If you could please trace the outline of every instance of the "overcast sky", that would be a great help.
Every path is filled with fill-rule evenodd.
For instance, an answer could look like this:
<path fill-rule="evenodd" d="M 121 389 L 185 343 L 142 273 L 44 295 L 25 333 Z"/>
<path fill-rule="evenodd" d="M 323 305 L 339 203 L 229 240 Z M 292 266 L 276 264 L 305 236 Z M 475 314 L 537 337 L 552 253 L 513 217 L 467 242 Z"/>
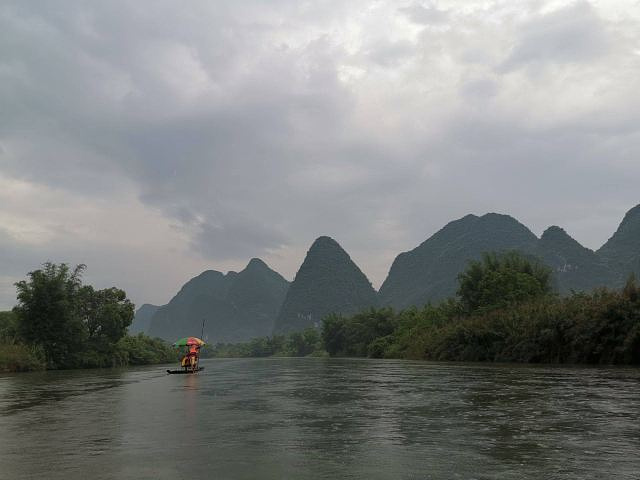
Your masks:
<path fill-rule="evenodd" d="M 539 235 L 549 225 L 558 224 L 584 245 L 595 250 L 612 234 L 626 211 L 640 201 L 640 4 L 637 0 L 585 1 L 439 1 L 435 2 L 331 1 L 41 1 L 0 3 L 0 310 L 15 304 L 14 283 L 45 261 L 88 264 L 85 280 L 100 288 L 115 285 L 125 289 L 134 302 L 165 304 L 186 280 L 206 269 L 237 270 L 257 256 L 291 280 L 312 240 L 322 234 L 336 238 L 378 288 L 397 253 L 413 248 L 449 221 L 471 213 L 501 212 L 511 214 Z"/>

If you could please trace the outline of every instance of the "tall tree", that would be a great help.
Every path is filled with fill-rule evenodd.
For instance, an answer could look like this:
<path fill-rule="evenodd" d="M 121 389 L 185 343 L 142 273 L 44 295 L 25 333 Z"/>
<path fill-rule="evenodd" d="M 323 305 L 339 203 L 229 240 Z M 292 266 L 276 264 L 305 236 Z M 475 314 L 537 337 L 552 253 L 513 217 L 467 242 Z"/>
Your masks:
<path fill-rule="evenodd" d="M 28 279 L 16 283 L 18 304 L 14 309 L 19 320 L 18 327 L 21 338 L 42 348 L 49 367 L 69 367 L 76 363 L 79 351 L 83 346 L 87 336 L 86 328 L 79 313 L 78 294 L 82 286 L 81 277 L 86 265 L 78 265 L 72 271 L 67 264 L 57 265 L 47 261 L 42 268 L 28 273 Z"/>
<path fill-rule="evenodd" d="M 96 290 L 90 285 L 81 287 L 79 292 L 82 320 L 86 327 L 88 337 L 87 346 L 99 354 L 107 355 L 112 353 L 117 342 L 126 334 L 128 326 L 132 323 L 134 315 L 134 306 L 126 296 L 124 291 L 114 287 L 101 290 Z"/>
<path fill-rule="evenodd" d="M 63 368 L 83 366 L 109 366 L 120 362 L 117 358 L 117 343 L 123 337 L 134 316 L 134 306 L 127 298 L 124 291 L 114 287 L 96 291 L 91 285 L 82 285 L 81 276 L 86 266 L 80 265 L 71 270 L 67 264 L 56 265 L 51 263 L 44 263 L 43 268 L 29 273 L 27 279 L 16 284 L 19 304 L 13 309 L 17 317 L 19 337 L 26 342 L 41 347 L 49 368 Z"/>
<path fill-rule="evenodd" d="M 516 252 L 508 252 L 503 254 L 489 253 L 484 254 L 481 261 L 471 261 L 465 271 L 459 275 L 459 288 L 457 293 L 464 309 L 468 312 L 485 311 L 514 304 L 534 298 L 550 294 L 552 290 L 551 281 L 551 270 L 535 259 L 524 256 Z"/>

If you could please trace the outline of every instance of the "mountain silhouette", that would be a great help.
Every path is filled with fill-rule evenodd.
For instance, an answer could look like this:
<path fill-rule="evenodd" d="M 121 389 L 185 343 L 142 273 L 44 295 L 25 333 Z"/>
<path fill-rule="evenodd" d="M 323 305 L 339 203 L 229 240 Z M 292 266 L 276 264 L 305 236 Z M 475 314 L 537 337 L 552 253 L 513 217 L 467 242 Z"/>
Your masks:
<path fill-rule="evenodd" d="M 318 325 L 324 316 L 331 313 L 353 314 L 363 309 L 377 305 L 377 295 L 368 279 L 337 242 L 330 237 L 322 236 L 315 240 L 309 250 L 288 291 L 276 322 L 274 333 L 280 334 L 303 329 L 309 326 Z"/>
<path fill-rule="evenodd" d="M 159 307 L 151 319 L 149 335 L 163 338 L 171 341 L 177 338 L 192 335 L 200 335 L 203 321 L 205 322 L 204 336 L 211 342 L 237 342 L 270 334 L 273 328 L 274 322 L 290 283 L 259 259 L 252 259 L 243 271 L 238 273 L 230 272 L 225 275 L 218 271 L 208 270 L 188 281 L 166 306 Z"/>

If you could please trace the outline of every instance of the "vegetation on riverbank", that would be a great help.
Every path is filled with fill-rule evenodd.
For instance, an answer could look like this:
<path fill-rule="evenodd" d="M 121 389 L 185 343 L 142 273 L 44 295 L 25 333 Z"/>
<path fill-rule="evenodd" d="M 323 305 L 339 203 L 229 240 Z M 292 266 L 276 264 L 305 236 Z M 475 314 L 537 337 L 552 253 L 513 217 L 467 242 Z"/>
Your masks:
<path fill-rule="evenodd" d="M 18 305 L 10 312 L 0 312 L 0 371 L 23 371 L 43 369 L 107 367 L 172 362 L 178 358 L 178 352 L 162 340 L 149 338 L 141 334 L 132 337 L 127 335 L 127 329 L 133 320 L 134 306 L 128 299 L 124 291 L 114 287 L 96 291 L 92 286 L 82 284 L 81 277 L 85 266 L 81 265 L 72 270 L 65 264 L 45 263 L 42 268 L 29 273 L 28 279 L 17 283 Z"/>
<path fill-rule="evenodd" d="M 472 361 L 609 364 L 640 364 L 640 287 L 632 275 L 621 291 L 601 289 L 590 293 L 573 293 L 565 298 L 553 293 L 551 271 L 536 260 L 512 252 L 503 254 L 488 254 L 480 261 L 473 261 L 459 277 L 459 289 L 455 298 L 419 309 L 414 307 L 397 312 L 390 308 L 370 309 L 351 316 L 329 315 L 324 318 L 320 329 L 310 327 L 301 332 L 257 338 L 245 343 L 218 344 L 203 351 L 204 357 L 332 356 Z M 11 312 L 0 312 L 0 371 L 18 371 L 48 368 L 102 367 L 171 362 L 178 360 L 178 352 L 162 340 L 139 335 L 127 336 L 126 331 L 133 317 L 133 306 L 123 291 L 115 288 L 96 291 L 80 282 L 81 266 L 72 271 L 65 265 L 44 264 L 45 269 L 29 273 L 29 280 L 17 283 L 19 305 Z"/>
<path fill-rule="evenodd" d="M 212 347 L 205 348 L 203 352 L 204 356 L 212 358 L 215 357 L 268 357 L 272 356 L 283 357 L 328 356 L 323 347 L 320 333 L 317 329 L 310 327 L 301 332 L 294 332 L 287 335 L 277 335 L 269 337 L 262 337 L 253 339 L 247 342 L 232 344 L 227 344 L 219 343 Z"/>
<path fill-rule="evenodd" d="M 632 276 L 622 291 L 600 290 L 590 293 L 574 293 L 567 297 L 559 297 L 552 292 L 551 272 L 536 260 L 513 253 L 485 255 L 482 261 L 472 262 L 460 276 L 457 297 L 434 305 L 427 305 L 420 309 L 414 307 L 397 312 L 390 308 L 371 309 L 352 316 L 330 315 L 324 318 L 320 331 L 312 328 L 286 336 L 258 338 L 246 343 L 215 346 L 211 356 L 245 357 L 327 355 L 333 356 L 468 361 L 609 364 L 640 364 L 640 288 Z"/>
<path fill-rule="evenodd" d="M 351 356 L 440 360 L 549 363 L 640 364 L 640 288 L 632 276 L 622 291 L 598 290 L 590 294 L 578 293 L 562 298 L 552 294 L 547 273 L 544 268 L 525 258 L 509 253 L 505 256 L 487 255 L 482 262 L 473 262 L 461 276 L 458 297 L 434 306 L 428 305 L 421 309 L 411 308 L 397 313 L 389 309 L 370 310 L 350 317 L 330 316 L 324 320 L 322 330 L 323 345 L 331 356 Z"/>

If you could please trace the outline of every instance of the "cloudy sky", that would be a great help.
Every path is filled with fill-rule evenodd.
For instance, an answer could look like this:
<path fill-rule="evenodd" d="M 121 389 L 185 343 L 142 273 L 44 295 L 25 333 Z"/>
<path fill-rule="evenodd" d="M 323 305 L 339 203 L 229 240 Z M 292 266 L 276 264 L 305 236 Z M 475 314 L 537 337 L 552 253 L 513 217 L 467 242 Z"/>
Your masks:
<path fill-rule="evenodd" d="M 324 233 L 337 239 L 378 287 L 396 254 L 414 247 L 451 220 L 469 213 L 503 212 L 513 215 L 539 235 L 550 224 L 560 225 L 584 245 L 596 250 L 613 232 L 627 209 L 640 202 L 640 4 L 637 0 L 583 1 L 313 1 L 51 1 L 29 2 L 19 0 L 0 3 L 0 310 L 15 303 L 14 282 L 45 261 L 88 264 L 86 280 L 100 288 L 117 284 L 136 302 L 166 303 L 184 281 L 205 269 L 240 270 L 251 257 L 260 257 L 291 280 L 314 238 Z"/>

